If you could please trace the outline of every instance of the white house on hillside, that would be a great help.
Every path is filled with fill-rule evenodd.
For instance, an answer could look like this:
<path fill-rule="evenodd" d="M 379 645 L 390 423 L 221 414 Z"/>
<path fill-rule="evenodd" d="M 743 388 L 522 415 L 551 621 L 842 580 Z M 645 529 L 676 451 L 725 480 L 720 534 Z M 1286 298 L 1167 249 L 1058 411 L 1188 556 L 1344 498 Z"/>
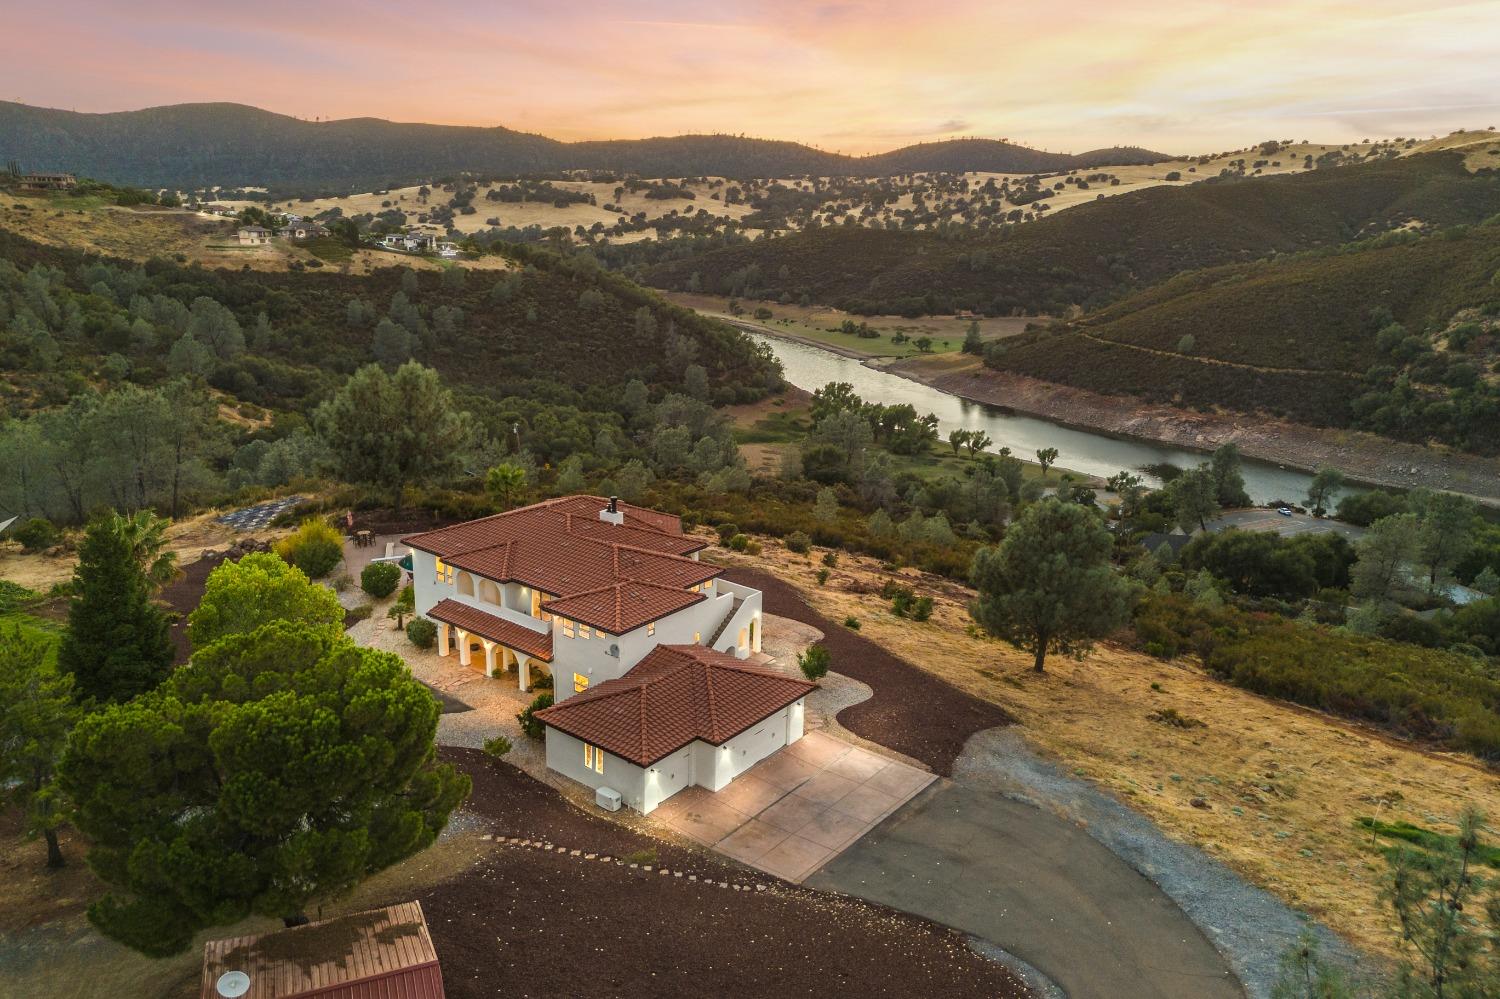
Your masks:
<path fill-rule="evenodd" d="M 412 551 L 416 611 L 437 623 L 439 655 L 453 655 L 493 677 L 515 667 L 519 688 L 528 689 L 532 667 L 540 664 L 554 676 L 555 706 L 537 715 L 546 724 L 548 766 L 592 787 L 611 787 L 632 807 L 646 813 L 675 791 L 694 783 L 717 790 L 749 766 L 803 735 L 803 698 L 814 685 L 743 662 L 761 649 L 761 591 L 723 580 L 720 568 L 697 560 L 705 541 L 685 535 L 678 517 L 599 497 L 571 496 L 405 538 Z"/>

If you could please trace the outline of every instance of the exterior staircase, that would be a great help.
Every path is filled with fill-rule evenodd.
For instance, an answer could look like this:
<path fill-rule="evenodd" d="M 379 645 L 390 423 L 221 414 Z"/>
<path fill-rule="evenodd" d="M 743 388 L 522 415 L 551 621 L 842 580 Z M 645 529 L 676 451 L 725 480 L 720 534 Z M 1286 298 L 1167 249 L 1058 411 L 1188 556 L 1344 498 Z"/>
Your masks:
<path fill-rule="evenodd" d="M 704 644 L 707 648 L 713 648 L 719 640 L 729 623 L 735 616 L 743 602 L 743 598 L 737 595 L 733 597 L 732 604 L 720 625 Z"/>

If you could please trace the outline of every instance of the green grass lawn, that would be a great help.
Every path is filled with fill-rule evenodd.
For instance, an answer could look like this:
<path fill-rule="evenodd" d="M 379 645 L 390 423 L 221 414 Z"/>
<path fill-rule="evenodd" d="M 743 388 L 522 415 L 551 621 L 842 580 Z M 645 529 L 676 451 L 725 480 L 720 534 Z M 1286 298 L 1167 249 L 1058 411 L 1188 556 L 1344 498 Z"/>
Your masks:
<path fill-rule="evenodd" d="M 42 639 L 50 645 L 49 659 L 55 659 L 57 646 L 61 637 L 62 627 L 58 622 L 37 616 L 29 611 L 46 599 L 41 595 L 4 580 L 0 580 L 0 641 L 14 629 L 18 629 L 23 636 Z"/>

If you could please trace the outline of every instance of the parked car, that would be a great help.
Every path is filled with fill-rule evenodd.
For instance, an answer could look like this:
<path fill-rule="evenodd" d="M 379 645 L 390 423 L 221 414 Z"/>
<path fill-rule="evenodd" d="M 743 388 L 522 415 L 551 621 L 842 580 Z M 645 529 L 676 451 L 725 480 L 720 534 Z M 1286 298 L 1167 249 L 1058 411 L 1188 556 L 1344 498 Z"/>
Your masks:
<path fill-rule="evenodd" d="M 1283 506 L 1278 508 L 1276 512 L 1281 515 L 1286 517 L 1290 517 L 1293 515 L 1293 511 L 1289 507 Z"/>

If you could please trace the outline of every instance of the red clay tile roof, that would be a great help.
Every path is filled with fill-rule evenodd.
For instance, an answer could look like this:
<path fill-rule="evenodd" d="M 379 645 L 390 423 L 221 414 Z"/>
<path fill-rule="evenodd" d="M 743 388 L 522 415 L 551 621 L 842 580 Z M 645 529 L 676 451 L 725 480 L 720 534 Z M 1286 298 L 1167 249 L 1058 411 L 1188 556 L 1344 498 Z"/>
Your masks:
<path fill-rule="evenodd" d="M 697 739 L 717 746 L 808 694 L 817 685 L 742 662 L 731 655 L 696 645 L 660 645 L 622 677 L 608 681 L 535 714 L 547 724 L 638 765 L 648 767 Z"/>
<path fill-rule="evenodd" d="M 315 995 L 320 999 L 442 999 L 444 991 L 438 959 L 419 903 L 414 901 L 377 910 L 361 912 L 259 936 L 247 936 L 210 941 L 205 945 L 201 999 L 220 999 L 216 984 L 222 975 L 237 970 L 250 978 L 245 999 L 289 999 Z"/>
<path fill-rule="evenodd" d="M 519 582 L 561 600 L 632 582 L 640 586 L 618 588 L 620 594 L 641 593 L 645 599 L 639 606 L 628 600 L 613 614 L 588 602 L 585 606 L 605 616 L 592 620 L 556 606 L 549 609 L 619 635 L 670 612 L 659 592 L 663 587 L 684 591 L 720 574 L 720 569 L 685 557 L 706 547 L 703 541 L 682 535 L 680 518 L 620 503 L 625 522 L 618 525 L 598 519 L 608 500 L 601 497 L 573 496 L 544 502 L 505 513 L 408 537 L 405 543 L 443 558 L 450 565 L 499 582 Z M 695 601 L 698 596 L 690 594 L 676 599 L 674 609 Z"/>
<path fill-rule="evenodd" d="M 473 634 L 492 640 L 513 650 L 547 662 L 552 662 L 553 644 L 551 633 L 538 633 L 523 626 L 450 599 L 443 599 L 428 612 L 428 616 L 455 626 Z"/>
<path fill-rule="evenodd" d="M 548 612 L 592 626 L 613 635 L 619 635 L 706 599 L 706 594 L 633 579 L 545 602 L 541 606 Z"/>

